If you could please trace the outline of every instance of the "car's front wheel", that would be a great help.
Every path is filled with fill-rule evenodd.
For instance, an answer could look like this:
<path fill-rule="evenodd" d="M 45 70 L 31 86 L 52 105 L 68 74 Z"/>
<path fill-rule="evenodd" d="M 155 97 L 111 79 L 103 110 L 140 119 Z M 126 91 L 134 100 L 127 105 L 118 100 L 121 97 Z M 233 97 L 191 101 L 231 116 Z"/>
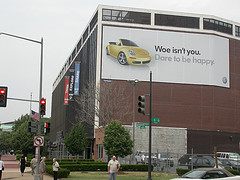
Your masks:
<path fill-rule="evenodd" d="M 106 55 L 109 55 L 109 51 L 107 47 L 106 50 Z"/>
<path fill-rule="evenodd" d="M 127 61 L 126 55 L 122 52 L 121 51 L 118 55 L 118 59 L 117 57 L 119 63 L 122 65 L 127 65 L 128 64 Z"/>

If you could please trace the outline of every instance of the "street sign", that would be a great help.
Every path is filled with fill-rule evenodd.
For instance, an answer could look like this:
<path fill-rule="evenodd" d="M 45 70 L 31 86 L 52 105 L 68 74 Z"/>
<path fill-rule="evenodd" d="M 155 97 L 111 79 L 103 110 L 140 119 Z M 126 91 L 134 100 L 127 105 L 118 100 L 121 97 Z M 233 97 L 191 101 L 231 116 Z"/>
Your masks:
<path fill-rule="evenodd" d="M 140 126 L 140 129 L 145 129 L 145 126 Z"/>
<path fill-rule="evenodd" d="M 44 142 L 44 137 L 42 136 L 35 136 L 34 139 L 34 146 L 43 146 Z"/>
<path fill-rule="evenodd" d="M 156 118 L 152 118 L 153 125 L 154 124 L 158 124 L 160 121 L 160 119 Z"/>
<path fill-rule="evenodd" d="M 148 121 L 147 123 L 136 123 L 136 127 L 146 126 L 150 126 L 149 125 Z"/>

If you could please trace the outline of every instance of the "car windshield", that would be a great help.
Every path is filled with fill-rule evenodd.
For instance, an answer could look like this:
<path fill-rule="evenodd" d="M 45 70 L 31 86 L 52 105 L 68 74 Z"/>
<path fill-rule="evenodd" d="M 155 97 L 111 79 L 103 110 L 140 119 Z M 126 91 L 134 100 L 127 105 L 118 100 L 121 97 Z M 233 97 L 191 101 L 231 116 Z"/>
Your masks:
<path fill-rule="evenodd" d="M 199 179 L 207 172 L 203 170 L 193 170 L 195 171 L 191 171 L 187 173 L 182 176 L 184 178 Z"/>
<path fill-rule="evenodd" d="M 129 40 L 125 39 L 120 39 L 123 45 L 126 46 L 132 46 L 137 47 L 139 46 L 135 43 Z"/>

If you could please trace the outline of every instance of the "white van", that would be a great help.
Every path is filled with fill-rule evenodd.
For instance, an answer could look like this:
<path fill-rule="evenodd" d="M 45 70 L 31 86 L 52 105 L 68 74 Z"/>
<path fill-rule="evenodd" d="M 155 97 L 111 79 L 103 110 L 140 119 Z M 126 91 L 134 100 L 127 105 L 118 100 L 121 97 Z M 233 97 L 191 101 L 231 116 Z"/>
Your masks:
<path fill-rule="evenodd" d="M 217 157 L 220 159 L 227 159 L 236 160 L 240 160 L 240 155 L 238 153 L 228 152 L 217 152 Z"/>

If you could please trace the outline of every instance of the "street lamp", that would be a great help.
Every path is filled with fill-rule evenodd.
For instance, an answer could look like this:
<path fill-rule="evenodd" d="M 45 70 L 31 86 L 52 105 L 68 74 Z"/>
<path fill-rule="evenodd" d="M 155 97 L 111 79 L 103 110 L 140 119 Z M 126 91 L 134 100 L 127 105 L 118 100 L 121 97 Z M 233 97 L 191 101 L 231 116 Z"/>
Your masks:
<path fill-rule="evenodd" d="M 31 39 L 19 36 L 7 33 L 1 32 L 0 31 L 0 35 L 4 35 L 9 36 L 20 39 L 32 42 L 37 43 L 41 45 L 41 52 L 40 69 L 40 79 L 39 100 L 39 114 L 38 131 L 38 136 L 41 136 L 41 116 L 40 112 L 41 108 L 41 104 L 40 101 L 42 97 L 42 77 L 43 61 L 43 38 L 41 38 L 41 41 L 38 41 Z M 37 165 L 36 174 L 34 179 L 39 180 L 40 180 L 39 168 L 40 156 L 40 147 L 36 148 L 38 149 L 37 152 L 38 156 L 37 160 L 38 158 Z"/>
<path fill-rule="evenodd" d="M 133 80 L 128 80 L 128 81 L 132 86 L 133 84 L 133 123 L 132 121 L 133 127 L 133 150 L 132 163 L 133 161 L 135 165 L 135 86 L 139 83 L 141 82 L 137 79 L 134 80 L 132 81 Z"/>

